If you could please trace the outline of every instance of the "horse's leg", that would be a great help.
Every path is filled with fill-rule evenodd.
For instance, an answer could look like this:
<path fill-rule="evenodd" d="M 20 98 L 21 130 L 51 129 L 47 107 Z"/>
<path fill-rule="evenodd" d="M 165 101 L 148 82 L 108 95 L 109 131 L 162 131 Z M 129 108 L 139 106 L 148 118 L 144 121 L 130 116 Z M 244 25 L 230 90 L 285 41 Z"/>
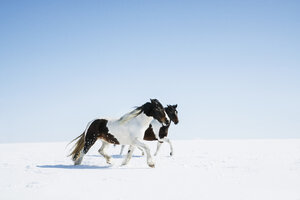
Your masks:
<path fill-rule="evenodd" d="M 144 155 L 144 150 L 140 147 L 137 148 L 141 151 L 142 155 L 143 157 Z"/>
<path fill-rule="evenodd" d="M 164 140 L 165 142 L 169 143 L 170 147 L 170 156 L 173 156 L 173 147 L 171 142 L 169 138 L 165 137 Z"/>
<path fill-rule="evenodd" d="M 135 148 L 135 146 L 131 145 L 130 144 L 127 155 L 122 164 L 123 165 L 127 165 L 131 158 L 134 150 Z"/>
<path fill-rule="evenodd" d="M 109 164 L 111 164 L 111 157 L 107 154 L 106 154 L 105 150 L 109 145 L 110 144 L 104 141 L 102 141 L 102 145 L 100 149 L 97 151 L 107 160 L 105 161 Z"/>
<path fill-rule="evenodd" d="M 157 144 L 157 148 L 155 153 L 154 156 L 157 156 L 158 152 L 159 151 L 162 144 L 162 142 L 158 141 Z"/>
<path fill-rule="evenodd" d="M 125 145 L 123 145 L 121 146 L 120 155 L 122 155 Z M 139 151 L 140 150 L 142 154 L 142 156 L 144 156 L 144 152 L 142 148 L 138 147 Z"/>
<path fill-rule="evenodd" d="M 125 145 L 122 145 L 121 148 L 119 156 L 120 155 L 121 156 L 123 152 Z"/>
<path fill-rule="evenodd" d="M 97 140 L 97 138 L 87 138 L 86 136 L 86 140 L 83 150 L 83 152 L 85 155 L 94 144 Z"/>
<path fill-rule="evenodd" d="M 143 148 L 146 153 L 147 157 L 147 163 L 149 166 L 150 167 L 155 167 L 155 165 L 152 159 L 152 157 L 150 153 L 150 150 L 148 146 L 137 139 L 135 139 L 134 144 L 138 147 Z"/>

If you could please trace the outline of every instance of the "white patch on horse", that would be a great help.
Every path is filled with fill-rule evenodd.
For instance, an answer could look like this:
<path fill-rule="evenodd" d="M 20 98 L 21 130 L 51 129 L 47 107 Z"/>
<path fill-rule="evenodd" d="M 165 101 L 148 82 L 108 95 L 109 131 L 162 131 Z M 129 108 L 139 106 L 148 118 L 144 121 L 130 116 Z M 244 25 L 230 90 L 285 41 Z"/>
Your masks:
<path fill-rule="evenodd" d="M 142 113 L 128 121 L 127 119 L 125 123 L 123 120 L 116 120 L 108 121 L 107 126 L 109 130 L 110 133 L 118 140 L 120 144 L 132 144 L 135 139 L 139 139 L 142 140 L 144 135 L 144 131 L 145 131 L 148 125 L 153 119 L 154 118 L 148 116 L 143 113 Z"/>
<path fill-rule="evenodd" d="M 166 118 L 169 123 L 171 123 L 171 120 L 166 112 L 167 111 L 164 111 L 165 113 Z"/>

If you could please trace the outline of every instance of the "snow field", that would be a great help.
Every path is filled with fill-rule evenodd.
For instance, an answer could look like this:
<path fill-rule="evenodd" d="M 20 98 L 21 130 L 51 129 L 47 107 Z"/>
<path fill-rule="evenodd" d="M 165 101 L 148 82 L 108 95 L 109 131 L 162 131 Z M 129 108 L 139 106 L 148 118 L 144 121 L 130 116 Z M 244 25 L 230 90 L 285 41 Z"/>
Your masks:
<path fill-rule="evenodd" d="M 107 152 L 113 156 L 113 165 L 106 164 L 105 160 L 97 151 L 101 145 L 100 140 L 95 144 L 84 158 L 81 166 L 74 166 L 70 158 L 66 157 L 70 146 L 66 148 L 67 142 L 57 143 L 32 143 L 0 144 L 0 199 L 6 200 L 15 199 L 67 199 L 113 199 L 117 200 L 136 199 L 204 199 L 244 199 L 255 200 L 259 199 L 266 200 L 300 200 L 300 140 L 296 139 L 292 140 L 181 140 L 173 141 L 174 151 L 174 157 L 169 157 L 169 144 L 163 144 L 158 156 L 154 158 L 156 165 L 154 169 L 147 167 L 146 158 L 141 156 L 140 150 L 136 149 L 133 157 L 127 166 L 120 166 L 124 158 L 118 155 L 120 147 L 110 147 Z M 156 142 L 147 142 L 151 149 L 151 153 L 155 153 Z"/>

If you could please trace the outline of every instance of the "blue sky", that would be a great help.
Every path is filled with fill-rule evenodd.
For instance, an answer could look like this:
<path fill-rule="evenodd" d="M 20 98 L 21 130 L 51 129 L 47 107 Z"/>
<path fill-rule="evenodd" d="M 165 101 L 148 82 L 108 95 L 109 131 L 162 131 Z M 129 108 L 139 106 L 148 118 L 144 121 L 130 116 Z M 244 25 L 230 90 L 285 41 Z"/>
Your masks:
<path fill-rule="evenodd" d="M 152 98 L 157 98 L 164 104 L 178 104 L 180 123 L 170 129 L 171 138 L 180 139 L 283 138 L 299 138 L 300 122 L 300 26 L 299 1 L 285 1 L 0 1 L 0 142 L 68 141 L 80 134 L 90 120 L 100 117 L 119 117 Z"/>

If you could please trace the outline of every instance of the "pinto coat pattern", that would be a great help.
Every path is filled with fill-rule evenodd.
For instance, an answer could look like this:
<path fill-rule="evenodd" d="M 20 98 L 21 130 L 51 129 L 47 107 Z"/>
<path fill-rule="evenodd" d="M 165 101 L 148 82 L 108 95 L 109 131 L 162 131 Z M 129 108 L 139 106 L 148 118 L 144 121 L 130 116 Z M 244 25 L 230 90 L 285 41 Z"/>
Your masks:
<path fill-rule="evenodd" d="M 98 152 L 105 157 L 107 163 L 111 164 L 111 157 L 105 153 L 105 149 L 111 144 L 119 144 L 130 145 L 132 149 L 136 147 L 142 148 L 146 152 L 147 156 L 147 164 L 151 167 L 155 166 L 151 156 L 150 151 L 147 145 L 142 142 L 144 131 L 149 125 L 152 120 L 156 120 L 161 123 L 168 124 L 169 122 L 166 117 L 165 111 L 163 107 L 160 102 L 156 99 L 151 99 L 150 101 L 137 108 L 131 112 L 123 116 L 119 119 L 115 120 L 100 119 L 96 119 L 90 122 L 87 126 L 83 134 L 74 139 L 72 142 L 76 141 L 73 150 L 70 154 L 75 165 L 80 165 L 84 156 L 99 138 L 102 142 L 102 145 Z M 129 161 L 131 159 L 132 153 L 128 152 L 127 156 L 123 162 L 123 165 L 126 165 Z"/>

